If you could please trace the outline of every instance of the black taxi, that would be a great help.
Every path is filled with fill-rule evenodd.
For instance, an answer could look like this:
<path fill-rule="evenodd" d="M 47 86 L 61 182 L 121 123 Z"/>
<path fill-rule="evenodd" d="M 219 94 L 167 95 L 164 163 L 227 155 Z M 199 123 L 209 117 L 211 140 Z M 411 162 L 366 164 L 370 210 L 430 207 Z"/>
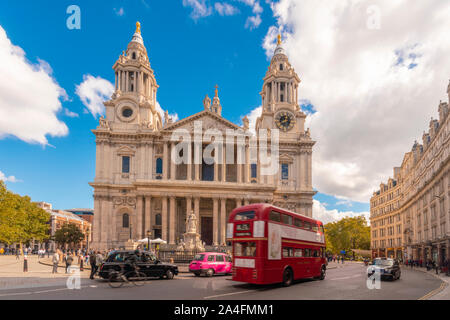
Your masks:
<path fill-rule="evenodd" d="M 133 270 L 133 266 L 128 262 L 134 260 L 137 267 L 149 277 L 157 277 L 163 279 L 173 279 L 174 275 L 178 275 L 178 268 L 175 264 L 164 263 L 157 259 L 153 253 L 145 251 L 141 251 L 137 254 L 137 252 L 132 250 L 119 250 L 115 251 L 112 251 L 108 256 L 106 260 L 100 267 L 98 275 L 104 279 L 108 279 L 109 275 L 112 270 L 127 272 Z"/>

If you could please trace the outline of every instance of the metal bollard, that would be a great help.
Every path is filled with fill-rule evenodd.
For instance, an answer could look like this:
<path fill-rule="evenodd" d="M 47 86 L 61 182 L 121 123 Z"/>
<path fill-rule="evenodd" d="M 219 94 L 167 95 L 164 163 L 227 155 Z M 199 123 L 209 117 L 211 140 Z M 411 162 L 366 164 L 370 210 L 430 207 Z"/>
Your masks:
<path fill-rule="evenodd" d="M 24 259 L 23 272 L 28 272 L 28 264 L 27 257 L 25 254 Z"/>

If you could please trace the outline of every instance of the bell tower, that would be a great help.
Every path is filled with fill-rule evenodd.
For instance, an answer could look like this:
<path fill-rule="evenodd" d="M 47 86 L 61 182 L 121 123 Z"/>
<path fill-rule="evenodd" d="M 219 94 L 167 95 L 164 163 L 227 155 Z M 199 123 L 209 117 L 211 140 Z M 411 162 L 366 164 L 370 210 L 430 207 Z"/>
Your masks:
<path fill-rule="evenodd" d="M 263 88 L 260 93 L 262 100 L 262 113 L 261 117 L 257 122 L 257 128 L 263 129 L 269 129 L 276 128 L 280 130 L 280 137 L 284 137 L 293 136 L 297 133 L 304 132 L 304 122 L 306 115 L 300 109 L 298 102 L 298 87 L 301 81 L 294 69 L 290 63 L 282 45 L 281 35 L 278 35 L 277 45 L 264 79 Z"/>
<path fill-rule="evenodd" d="M 141 26 L 139 22 L 136 23 L 136 30 L 126 50 L 119 57 L 113 66 L 115 73 L 115 91 L 110 101 L 105 102 L 106 112 L 106 119 L 111 126 L 117 125 L 123 128 L 125 124 L 142 126 L 147 129 L 158 130 L 162 128 L 162 119 L 156 109 L 156 94 L 159 87 L 154 76 L 154 72 L 151 68 L 147 52 L 141 33 Z"/>
<path fill-rule="evenodd" d="M 262 112 L 256 123 L 256 133 L 259 134 L 259 129 L 265 129 L 269 130 L 279 129 L 279 172 L 273 176 L 267 176 L 261 179 L 264 183 L 273 184 L 276 189 L 274 193 L 273 204 L 312 217 L 312 198 L 315 193 L 312 186 L 312 148 L 315 143 L 311 138 L 309 129 L 305 129 L 304 124 L 307 116 L 301 109 L 298 103 L 298 88 L 301 80 L 290 63 L 287 55 L 282 45 L 281 36 L 278 34 L 277 45 L 263 81 L 263 87 L 260 93 L 262 100 Z"/>

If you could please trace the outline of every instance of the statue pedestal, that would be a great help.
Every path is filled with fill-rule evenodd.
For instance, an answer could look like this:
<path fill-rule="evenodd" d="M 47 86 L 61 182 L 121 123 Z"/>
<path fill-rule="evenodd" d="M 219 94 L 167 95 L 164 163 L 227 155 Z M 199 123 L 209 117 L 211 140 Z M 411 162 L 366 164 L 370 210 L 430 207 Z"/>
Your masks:
<path fill-rule="evenodd" d="M 184 243 L 184 250 L 187 251 L 204 251 L 204 247 L 202 242 L 200 239 L 200 235 L 197 233 L 189 232 L 184 234 L 183 233 Z"/>
<path fill-rule="evenodd" d="M 132 240 L 128 240 L 125 244 L 125 249 L 128 250 L 134 250 L 135 248 L 135 244 Z"/>

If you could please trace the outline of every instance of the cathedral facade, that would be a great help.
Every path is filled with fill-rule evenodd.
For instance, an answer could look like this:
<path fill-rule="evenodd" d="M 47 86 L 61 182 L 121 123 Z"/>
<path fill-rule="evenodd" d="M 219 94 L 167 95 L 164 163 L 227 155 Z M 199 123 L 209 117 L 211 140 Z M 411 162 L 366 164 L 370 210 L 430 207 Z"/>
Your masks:
<path fill-rule="evenodd" d="M 185 220 L 191 213 L 195 214 L 201 239 L 207 245 L 225 245 L 227 219 L 233 208 L 252 203 L 270 203 L 312 217 L 312 198 L 315 193 L 312 186 L 312 148 L 315 143 L 304 126 L 306 115 L 300 108 L 298 101 L 299 78 L 290 64 L 279 37 L 277 46 L 263 81 L 262 92 L 262 112 L 256 122 L 255 133 L 251 134 L 248 118 L 243 118 L 243 127 L 222 118 L 222 110 L 217 87 L 212 101 L 207 95 L 197 113 L 174 123 L 166 111 L 164 117 L 158 112 L 156 98 L 158 86 L 138 24 L 132 39 L 113 67 L 115 74 L 115 91 L 110 100 L 105 102 L 106 116 L 100 118 L 99 125 L 93 132 L 96 137 L 96 167 L 95 180 L 89 184 L 94 188 L 94 213 L 92 247 L 102 249 L 124 247 L 129 240 L 135 241 L 146 237 L 161 238 L 171 245 L 177 245 L 185 231 Z M 276 151 L 276 170 L 267 170 L 268 165 L 261 155 Z M 262 131 L 269 137 L 267 143 L 261 143 Z M 182 143 L 178 140 L 180 133 L 188 138 Z M 229 132 L 238 132 L 236 138 L 229 139 Z M 212 129 L 216 134 L 212 139 L 209 133 Z M 214 161 L 204 157 L 207 152 Z M 277 148 L 271 148 L 277 138 Z M 238 142 L 238 135 L 244 138 Z"/>

